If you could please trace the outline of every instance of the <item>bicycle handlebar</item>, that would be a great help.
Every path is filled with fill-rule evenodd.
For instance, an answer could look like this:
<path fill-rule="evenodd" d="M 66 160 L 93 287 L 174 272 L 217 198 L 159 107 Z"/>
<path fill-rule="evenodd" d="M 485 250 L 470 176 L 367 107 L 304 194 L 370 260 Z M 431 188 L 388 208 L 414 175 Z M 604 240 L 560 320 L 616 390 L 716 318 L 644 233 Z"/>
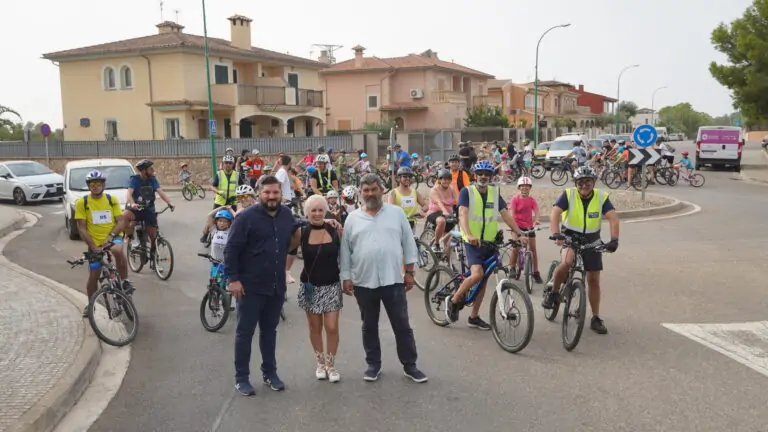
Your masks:
<path fill-rule="evenodd" d="M 126 209 L 131 210 L 141 211 L 146 209 L 148 207 L 145 205 L 137 205 L 136 209 L 131 208 L 128 204 Z M 166 205 L 162 210 L 158 212 L 156 210 L 155 215 L 160 215 L 172 207 L 170 205 Z"/>
<path fill-rule="evenodd" d="M 221 261 L 217 260 L 210 255 L 211 254 L 203 253 L 198 253 L 197 256 L 208 259 L 211 263 L 216 264 L 221 264 Z"/>
<path fill-rule="evenodd" d="M 611 253 L 605 249 L 605 243 L 599 240 L 591 244 L 583 244 L 578 241 L 574 241 L 572 237 L 566 236 L 562 234 L 554 234 L 549 237 L 550 240 L 564 240 L 564 246 L 569 247 L 581 251 L 589 250 L 593 250 L 599 253 Z"/>
<path fill-rule="evenodd" d="M 80 258 L 72 260 L 66 260 L 67 264 L 69 264 L 73 268 L 84 264 L 91 259 L 94 258 L 103 259 L 104 255 L 108 253 L 112 246 L 116 244 L 115 242 L 109 242 L 102 246 L 102 251 L 96 252 L 88 251 L 84 252 Z"/>

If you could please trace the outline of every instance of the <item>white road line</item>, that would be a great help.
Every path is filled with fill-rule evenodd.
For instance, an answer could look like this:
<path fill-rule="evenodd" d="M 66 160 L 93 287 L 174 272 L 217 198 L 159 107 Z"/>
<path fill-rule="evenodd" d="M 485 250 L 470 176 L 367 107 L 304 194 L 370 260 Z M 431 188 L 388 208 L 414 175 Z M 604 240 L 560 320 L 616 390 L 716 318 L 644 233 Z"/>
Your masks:
<path fill-rule="evenodd" d="M 665 323 L 661 325 L 666 328 L 712 349 L 768 377 L 768 321 L 721 324 L 681 324 Z"/>
<path fill-rule="evenodd" d="M 701 212 L 702 208 L 696 204 L 691 202 L 683 201 L 683 203 L 689 205 L 693 206 L 693 209 L 689 211 L 684 213 L 665 216 L 651 217 L 639 219 L 632 219 L 621 222 L 624 223 L 637 223 L 653 221 L 665 220 L 688 216 Z"/>
<path fill-rule="evenodd" d="M 52 211 L 51 215 L 59 215 L 64 214 L 64 211 L 62 210 L 59 211 L 53 212 Z"/>

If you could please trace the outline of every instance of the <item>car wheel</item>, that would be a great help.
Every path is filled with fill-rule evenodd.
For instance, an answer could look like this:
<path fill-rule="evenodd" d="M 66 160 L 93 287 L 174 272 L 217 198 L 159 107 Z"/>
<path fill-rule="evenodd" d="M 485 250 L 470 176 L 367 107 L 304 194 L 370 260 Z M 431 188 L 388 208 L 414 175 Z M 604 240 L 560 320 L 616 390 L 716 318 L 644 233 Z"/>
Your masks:
<path fill-rule="evenodd" d="M 13 197 L 14 201 L 17 205 L 22 206 L 26 204 L 27 202 L 26 196 L 23 190 L 22 189 L 18 187 L 14 189 L 13 193 Z"/>
<path fill-rule="evenodd" d="M 65 227 L 67 230 L 69 239 L 72 240 L 78 240 L 79 238 L 79 233 L 77 229 L 76 223 L 72 223 L 74 222 L 74 218 L 67 218 L 65 215 Z"/>

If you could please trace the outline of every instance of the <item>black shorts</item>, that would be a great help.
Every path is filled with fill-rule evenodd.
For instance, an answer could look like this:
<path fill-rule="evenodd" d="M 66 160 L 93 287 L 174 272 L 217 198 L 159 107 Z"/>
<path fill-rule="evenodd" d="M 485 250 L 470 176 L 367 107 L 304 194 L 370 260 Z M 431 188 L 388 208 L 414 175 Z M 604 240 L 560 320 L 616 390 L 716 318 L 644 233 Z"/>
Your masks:
<path fill-rule="evenodd" d="M 594 250 L 595 249 L 590 249 L 585 251 L 581 254 L 585 271 L 589 272 L 596 271 L 602 271 L 603 269 L 602 253 Z M 563 248 L 566 249 L 566 247 Z"/>
<path fill-rule="evenodd" d="M 674 163 L 674 155 L 669 155 L 667 156 L 662 156 L 662 160 L 663 159 L 667 161 L 669 165 L 673 165 Z"/>
<path fill-rule="evenodd" d="M 531 238 L 535 238 L 536 236 L 536 232 L 534 231 L 525 235 L 526 237 Z M 530 227 L 525 228 L 521 226 L 519 226 L 520 230 L 524 231 L 529 230 L 534 228 Z"/>
<path fill-rule="evenodd" d="M 442 212 L 443 211 L 437 211 L 428 215 L 426 219 L 428 223 L 433 225 L 436 226 L 437 224 L 437 219 L 444 216 Z M 446 223 L 445 230 L 447 232 L 451 231 L 455 226 L 457 224 L 453 223 Z"/>
<path fill-rule="evenodd" d="M 145 226 L 150 227 L 158 227 L 158 221 L 156 211 L 154 206 L 151 207 L 142 209 L 143 210 L 129 210 L 133 213 L 135 222 L 143 222 Z"/>

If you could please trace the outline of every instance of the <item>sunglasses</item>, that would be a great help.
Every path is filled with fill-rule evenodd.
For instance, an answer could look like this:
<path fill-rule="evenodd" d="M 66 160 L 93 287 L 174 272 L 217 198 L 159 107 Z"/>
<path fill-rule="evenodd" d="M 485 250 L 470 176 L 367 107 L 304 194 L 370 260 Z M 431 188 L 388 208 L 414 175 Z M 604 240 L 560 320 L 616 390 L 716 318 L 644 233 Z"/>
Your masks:
<path fill-rule="evenodd" d="M 241 195 L 236 197 L 236 200 L 239 202 L 247 200 L 247 199 L 251 197 L 248 195 Z"/>

